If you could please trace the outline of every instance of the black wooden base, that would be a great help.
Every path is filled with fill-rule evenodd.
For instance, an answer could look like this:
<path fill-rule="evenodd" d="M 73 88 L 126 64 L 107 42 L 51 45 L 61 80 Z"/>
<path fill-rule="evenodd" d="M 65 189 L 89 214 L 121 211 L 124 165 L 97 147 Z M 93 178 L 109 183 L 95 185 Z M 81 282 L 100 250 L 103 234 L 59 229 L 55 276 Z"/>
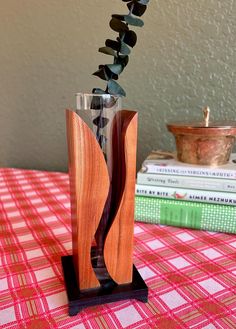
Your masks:
<path fill-rule="evenodd" d="M 75 315 L 84 308 L 95 305 L 98 305 L 122 300 L 129 299 L 136 299 L 144 302 L 148 302 L 148 289 L 144 281 L 135 267 L 133 265 L 133 278 L 132 283 L 113 286 L 114 287 L 104 288 L 100 287 L 98 288 L 80 291 L 77 284 L 76 279 L 72 256 L 62 256 L 62 264 L 64 277 L 69 305 L 69 315 L 71 316 Z"/>

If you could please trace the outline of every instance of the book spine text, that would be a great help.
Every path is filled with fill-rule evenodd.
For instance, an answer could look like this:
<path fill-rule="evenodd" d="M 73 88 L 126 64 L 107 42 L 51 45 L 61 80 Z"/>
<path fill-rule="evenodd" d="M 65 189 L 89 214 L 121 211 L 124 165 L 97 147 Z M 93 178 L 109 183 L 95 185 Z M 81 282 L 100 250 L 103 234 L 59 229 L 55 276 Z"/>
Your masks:
<path fill-rule="evenodd" d="M 143 166 L 143 171 L 146 173 L 154 174 L 175 175 L 181 175 L 179 176 L 185 175 L 190 176 L 205 177 L 223 179 L 236 179 L 236 167 L 235 165 L 235 170 L 231 169 L 209 168 L 200 168 L 184 167 L 172 165 L 162 166 L 164 165 L 156 165 L 153 163 L 144 163 Z"/>
<path fill-rule="evenodd" d="M 137 183 L 142 185 L 165 186 L 182 188 L 199 189 L 204 190 L 223 191 L 232 192 L 236 192 L 236 180 L 217 179 L 211 178 L 199 177 L 177 176 L 171 175 L 153 174 L 141 173 L 139 172 L 137 176 Z"/>
<path fill-rule="evenodd" d="M 236 206 L 236 193 L 228 192 L 221 192 L 206 190 L 175 188 L 164 186 L 157 186 L 136 184 L 135 191 L 136 195 L 153 197 L 171 199 L 178 200 L 191 201 L 208 203 L 219 204 L 229 205 Z"/>

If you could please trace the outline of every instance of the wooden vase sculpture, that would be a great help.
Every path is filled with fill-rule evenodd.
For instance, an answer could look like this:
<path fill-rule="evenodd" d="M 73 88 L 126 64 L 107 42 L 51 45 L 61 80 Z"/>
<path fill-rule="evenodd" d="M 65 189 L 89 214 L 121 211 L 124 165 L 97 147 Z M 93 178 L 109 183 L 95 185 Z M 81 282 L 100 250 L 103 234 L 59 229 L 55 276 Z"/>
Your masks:
<path fill-rule="evenodd" d="M 146 302 L 148 294 L 147 287 L 132 262 L 133 252 L 134 205 L 134 198 L 136 167 L 137 123 L 137 113 L 133 111 L 123 110 L 116 112 L 111 124 L 110 145 L 110 160 L 113 164 L 109 169 L 103 152 L 93 132 L 78 114 L 70 110 L 66 110 L 69 170 L 71 201 L 72 240 L 73 256 L 62 256 L 63 271 L 69 303 L 69 315 L 76 315 L 83 307 L 125 299 L 134 298 Z"/>

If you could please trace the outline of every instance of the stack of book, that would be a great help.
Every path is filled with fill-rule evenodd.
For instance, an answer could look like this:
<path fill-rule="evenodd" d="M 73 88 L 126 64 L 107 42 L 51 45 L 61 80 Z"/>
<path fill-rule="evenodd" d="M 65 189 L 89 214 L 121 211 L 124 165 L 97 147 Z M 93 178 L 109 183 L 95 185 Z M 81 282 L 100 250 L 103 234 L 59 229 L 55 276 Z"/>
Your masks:
<path fill-rule="evenodd" d="M 187 164 L 177 161 L 174 154 L 166 152 L 157 151 L 153 151 L 143 163 L 141 170 L 137 173 L 137 178 L 135 202 L 135 217 L 137 221 L 143 221 L 153 223 L 213 231 L 232 233 L 236 233 L 236 154 L 232 154 L 229 162 L 225 165 L 217 167 L 204 166 Z"/>

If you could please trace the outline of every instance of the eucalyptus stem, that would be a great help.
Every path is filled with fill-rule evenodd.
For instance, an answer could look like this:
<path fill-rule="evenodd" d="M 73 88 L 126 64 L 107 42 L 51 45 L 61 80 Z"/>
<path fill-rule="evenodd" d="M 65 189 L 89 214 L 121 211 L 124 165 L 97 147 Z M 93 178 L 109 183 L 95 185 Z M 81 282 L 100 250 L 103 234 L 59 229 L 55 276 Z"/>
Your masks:
<path fill-rule="evenodd" d="M 128 63 L 131 50 L 135 45 L 137 41 L 137 37 L 135 32 L 128 27 L 132 26 L 137 27 L 141 27 L 145 24 L 139 17 L 143 15 L 146 9 L 149 0 L 121 0 L 126 3 L 129 10 L 128 14 L 122 15 L 116 14 L 112 15 L 110 22 L 111 29 L 119 33 L 116 40 L 106 39 L 104 47 L 99 48 L 99 52 L 100 52 L 113 57 L 113 63 L 99 65 L 98 70 L 92 74 L 106 81 L 106 86 L 104 90 L 99 88 L 94 88 L 92 92 L 95 94 L 107 94 L 119 96 L 125 96 L 126 94 L 124 90 L 116 81 Z M 104 241 L 107 233 L 107 226 L 111 220 L 111 210 L 116 211 L 112 207 L 114 201 L 117 197 L 116 192 L 112 190 L 112 181 L 111 179 L 109 192 L 95 237 L 97 243 L 96 252 L 97 266 L 105 267 L 103 256 Z M 93 121 L 93 123 L 96 127 L 96 137 L 100 146 L 103 151 L 106 161 L 106 153 L 104 149 L 106 142 L 105 136 L 102 135 L 102 129 L 108 124 L 109 120 L 104 117 L 104 108 L 113 107 L 114 103 L 108 104 L 105 101 L 102 105 L 97 102 L 96 104 L 96 96 L 94 96 L 93 103 L 91 108 L 100 110 L 99 114 Z"/>
<path fill-rule="evenodd" d="M 111 16 L 110 25 L 111 29 L 119 33 L 119 35 L 115 40 L 107 39 L 105 42 L 105 47 L 98 48 L 100 52 L 113 57 L 113 64 L 105 64 L 99 65 L 98 70 L 92 74 L 107 82 L 105 89 L 95 88 L 91 91 L 95 94 L 110 94 L 112 95 L 127 96 L 124 90 L 116 80 L 118 80 L 120 75 L 128 63 L 131 50 L 135 45 L 137 41 L 137 37 L 135 32 L 129 28 L 129 26 L 140 27 L 144 25 L 143 21 L 139 17 L 143 15 L 146 9 L 149 0 L 122 0 L 122 2 L 126 2 L 129 10 L 128 14 L 122 15 L 118 14 L 114 14 Z M 99 107 L 95 107 L 100 110 L 99 116 L 94 120 L 94 124 L 97 126 L 96 135 L 98 141 L 102 149 L 104 141 L 101 132 L 101 127 L 104 127 L 103 123 L 104 119 L 103 114 L 103 108 Z"/>
<path fill-rule="evenodd" d="M 92 74 L 108 82 L 104 90 L 99 88 L 94 88 L 92 92 L 97 94 L 106 93 L 116 95 L 125 96 L 126 94 L 123 88 L 115 81 L 119 79 L 119 75 L 121 74 L 128 63 L 131 50 L 135 45 L 137 41 L 137 37 L 135 32 L 128 27 L 132 26 L 137 27 L 142 27 L 144 24 L 142 20 L 139 17 L 143 15 L 146 10 L 147 5 L 150 0 L 122 0 L 122 2 L 126 2 L 129 10 L 128 14 L 123 15 L 117 14 L 113 14 L 110 21 L 110 25 L 111 29 L 119 33 L 119 36 L 115 40 L 107 39 L 105 42 L 105 47 L 99 48 L 99 52 L 109 55 L 114 57 L 112 64 L 105 64 L 99 65 L 98 70 Z"/>

